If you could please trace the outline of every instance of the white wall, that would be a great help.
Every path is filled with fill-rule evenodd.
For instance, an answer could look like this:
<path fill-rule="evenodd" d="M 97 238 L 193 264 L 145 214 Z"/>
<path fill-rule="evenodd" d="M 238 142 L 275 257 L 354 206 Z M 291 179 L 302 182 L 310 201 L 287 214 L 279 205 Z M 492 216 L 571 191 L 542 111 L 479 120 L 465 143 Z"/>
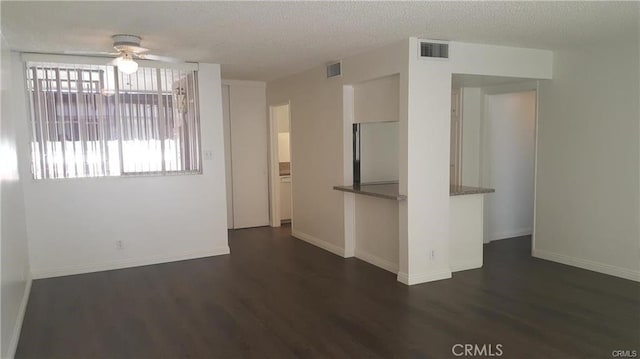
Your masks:
<path fill-rule="evenodd" d="M 461 74 L 495 76 L 541 79 L 552 79 L 553 59 L 553 52 L 549 50 L 534 49 L 458 42 L 451 42 L 449 49 L 451 68 L 454 73 Z"/>
<path fill-rule="evenodd" d="M 554 80 L 540 82 L 539 93 L 538 145 L 536 192 L 536 219 L 533 255 L 539 257 L 640 281 L 640 208 L 639 81 L 640 75 L 638 35 L 637 31 L 617 43 L 597 44 L 588 47 L 555 51 L 554 56 Z"/>
<path fill-rule="evenodd" d="M 485 199 L 485 242 L 531 234 L 533 225 L 535 134 L 536 108 L 536 92 L 530 91 L 485 96 L 483 134 L 482 186 L 497 190 Z"/>
<path fill-rule="evenodd" d="M 29 161 L 21 161 L 21 175 L 28 179 L 24 182 L 28 233 L 29 237 L 31 270 L 34 277 L 38 278 L 118 268 L 229 253 L 226 226 L 225 171 L 221 91 L 220 66 L 213 64 L 199 64 L 199 91 L 202 149 L 213 153 L 212 159 L 203 161 L 203 175 L 152 176 L 124 178 L 96 178 L 49 180 L 31 180 L 29 172 Z M 24 90 L 15 90 L 22 95 L 16 97 L 16 105 L 19 109 L 21 153 L 28 159 L 27 115 Z M 16 55 L 13 65 L 15 74 L 22 74 L 22 65 Z M 16 78 L 16 88 L 23 88 L 23 79 L 21 75 Z M 118 240 L 124 242 L 124 250 L 115 249 Z"/>
<path fill-rule="evenodd" d="M 353 84 L 353 122 L 363 124 L 360 128 L 361 168 L 361 182 L 366 183 L 392 181 L 398 181 L 399 145 L 399 124 L 398 120 L 399 110 L 400 78 L 399 73 L 391 76 L 386 76 Z"/>
<path fill-rule="evenodd" d="M 326 79 L 325 67 L 320 67 L 295 75 L 267 83 L 267 100 L 269 105 L 278 105 L 290 101 L 290 127 L 291 169 L 294 179 L 292 186 L 292 199 L 295 218 L 292 223 L 292 233 L 299 238 L 308 240 L 339 255 L 344 255 L 343 201 L 341 192 L 332 190 L 332 186 L 342 183 L 342 85 L 340 78 Z"/>
<path fill-rule="evenodd" d="M 22 121 L 24 117 L 16 116 L 16 111 L 23 109 L 16 108 L 14 100 L 21 86 L 13 76 L 11 64 L 11 55 L 4 37 L 1 37 L 1 59 L 0 136 L 0 210 L 1 293 L 0 302 L 1 309 L 0 346 L 0 357 L 5 358 L 13 357 L 19 337 L 22 320 L 26 306 L 30 285 L 28 250 L 23 190 L 24 178 L 19 175 L 18 166 L 18 153 L 16 139 L 16 121 Z"/>
<path fill-rule="evenodd" d="M 359 83 L 353 85 L 354 91 L 354 117 L 356 123 L 398 121 L 399 97 L 399 93 L 400 79 L 399 75 L 393 75 L 371 80 L 369 80 Z"/>
<path fill-rule="evenodd" d="M 363 123 L 360 127 L 360 142 L 361 154 L 360 158 L 361 174 L 361 183 L 390 182 L 399 180 L 399 122 L 389 122 L 373 123 L 369 123 Z"/>
<path fill-rule="evenodd" d="M 355 225 L 356 237 L 355 256 L 370 263 L 397 274 L 398 270 L 399 247 L 398 234 L 398 223 L 399 219 L 398 212 L 399 201 L 359 195 L 355 197 Z"/>
<path fill-rule="evenodd" d="M 269 225 L 268 164 L 268 143 L 266 95 L 266 84 L 262 82 L 225 80 L 225 84 L 229 85 L 229 107 L 231 162 L 233 196 L 233 228 L 241 228 L 263 226 Z"/>
<path fill-rule="evenodd" d="M 406 53 L 404 41 L 342 60 L 342 77 L 327 79 L 324 65 L 295 75 L 269 82 L 267 86 L 268 105 L 277 105 L 290 101 L 291 125 L 291 152 L 292 172 L 294 177 L 292 190 L 294 218 L 292 225 L 293 235 L 342 256 L 353 256 L 352 248 L 355 247 L 355 234 L 351 231 L 345 234 L 345 211 L 354 214 L 355 200 L 345 209 L 345 195 L 331 188 L 336 185 L 346 184 L 345 177 L 351 185 L 351 130 L 350 123 L 345 126 L 345 109 L 343 99 L 343 85 L 351 85 L 400 73 L 405 65 Z M 346 227 L 352 229 L 356 227 L 352 223 L 347 223 Z M 354 222 L 355 216 L 348 217 Z"/>
<path fill-rule="evenodd" d="M 471 269 L 480 268 L 483 264 L 483 203 L 485 199 L 490 197 L 483 194 L 450 196 L 450 267 L 452 272 Z"/>
<path fill-rule="evenodd" d="M 407 194 L 407 201 L 400 204 L 400 255 L 398 280 L 407 284 L 412 284 L 448 278 L 452 275 L 449 266 L 449 239 L 450 223 L 449 200 L 450 149 L 451 96 L 451 61 L 439 59 L 423 59 L 418 57 L 419 39 L 410 38 L 408 52 L 409 56 L 407 117 L 401 116 L 400 143 L 405 146 L 406 156 L 401 151 L 400 176 L 400 191 Z"/>

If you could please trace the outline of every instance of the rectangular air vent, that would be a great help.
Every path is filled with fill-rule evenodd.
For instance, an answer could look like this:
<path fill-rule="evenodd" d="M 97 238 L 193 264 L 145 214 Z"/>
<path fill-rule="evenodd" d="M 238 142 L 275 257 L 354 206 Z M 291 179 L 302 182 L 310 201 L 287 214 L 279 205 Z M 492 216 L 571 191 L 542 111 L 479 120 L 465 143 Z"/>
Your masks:
<path fill-rule="evenodd" d="M 327 78 L 338 77 L 336 76 L 341 76 L 341 62 L 336 62 L 331 64 L 327 65 L 326 69 L 327 73 Z"/>
<path fill-rule="evenodd" d="M 433 58 L 448 58 L 448 44 L 444 43 L 440 43 L 420 42 L 420 57 Z"/>

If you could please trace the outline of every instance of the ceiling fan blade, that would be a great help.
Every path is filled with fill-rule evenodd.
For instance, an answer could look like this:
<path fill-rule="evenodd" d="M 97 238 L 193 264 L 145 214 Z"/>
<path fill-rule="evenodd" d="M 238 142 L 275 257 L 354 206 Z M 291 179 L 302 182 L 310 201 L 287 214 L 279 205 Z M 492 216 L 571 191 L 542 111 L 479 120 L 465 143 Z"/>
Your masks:
<path fill-rule="evenodd" d="M 97 56 L 119 56 L 120 54 L 119 52 L 91 51 L 64 51 L 64 54 L 73 55 Z"/>
<path fill-rule="evenodd" d="M 151 54 L 136 54 L 137 57 L 144 60 L 148 60 L 164 62 L 173 63 L 184 63 L 185 61 L 183 60 L 171 57 L 155 55 Z"/>
<path fill-rule="evenodd" d="M 132 45 L 116 45 L 115 44 L 114 49 L 119 52 L 126 52 L 136 54 L 141 54 L 146 52 L 150 50 L 148 49 L 143 47 Z"/>

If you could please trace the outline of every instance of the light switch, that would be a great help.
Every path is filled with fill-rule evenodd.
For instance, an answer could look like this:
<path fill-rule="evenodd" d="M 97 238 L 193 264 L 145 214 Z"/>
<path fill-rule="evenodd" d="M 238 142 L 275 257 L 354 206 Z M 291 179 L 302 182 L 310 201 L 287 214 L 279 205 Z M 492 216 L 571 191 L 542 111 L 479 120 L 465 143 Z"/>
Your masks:
<path fill-rule="evenodd" d="M 203 155 L 204 159 L 205 160 L 210 161 L 208 160 L 213 160 L 213 151 L 209 150 L 205 150 Z"/>

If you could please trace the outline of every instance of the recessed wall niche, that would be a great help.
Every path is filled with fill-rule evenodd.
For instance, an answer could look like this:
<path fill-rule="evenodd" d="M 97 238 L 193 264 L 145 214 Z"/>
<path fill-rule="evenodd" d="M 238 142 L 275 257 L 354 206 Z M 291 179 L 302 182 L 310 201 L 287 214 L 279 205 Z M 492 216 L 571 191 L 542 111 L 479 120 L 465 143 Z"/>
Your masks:
<path fill-rule="evenodd" d="M 399 115 L 399 75 L 396 74 L 359 83 L 354 85 L 354 123 L 353 127 L 354 179 L 354 184 L 385 183 L 399 181 L 399 125 L 398 121 Z"/>

